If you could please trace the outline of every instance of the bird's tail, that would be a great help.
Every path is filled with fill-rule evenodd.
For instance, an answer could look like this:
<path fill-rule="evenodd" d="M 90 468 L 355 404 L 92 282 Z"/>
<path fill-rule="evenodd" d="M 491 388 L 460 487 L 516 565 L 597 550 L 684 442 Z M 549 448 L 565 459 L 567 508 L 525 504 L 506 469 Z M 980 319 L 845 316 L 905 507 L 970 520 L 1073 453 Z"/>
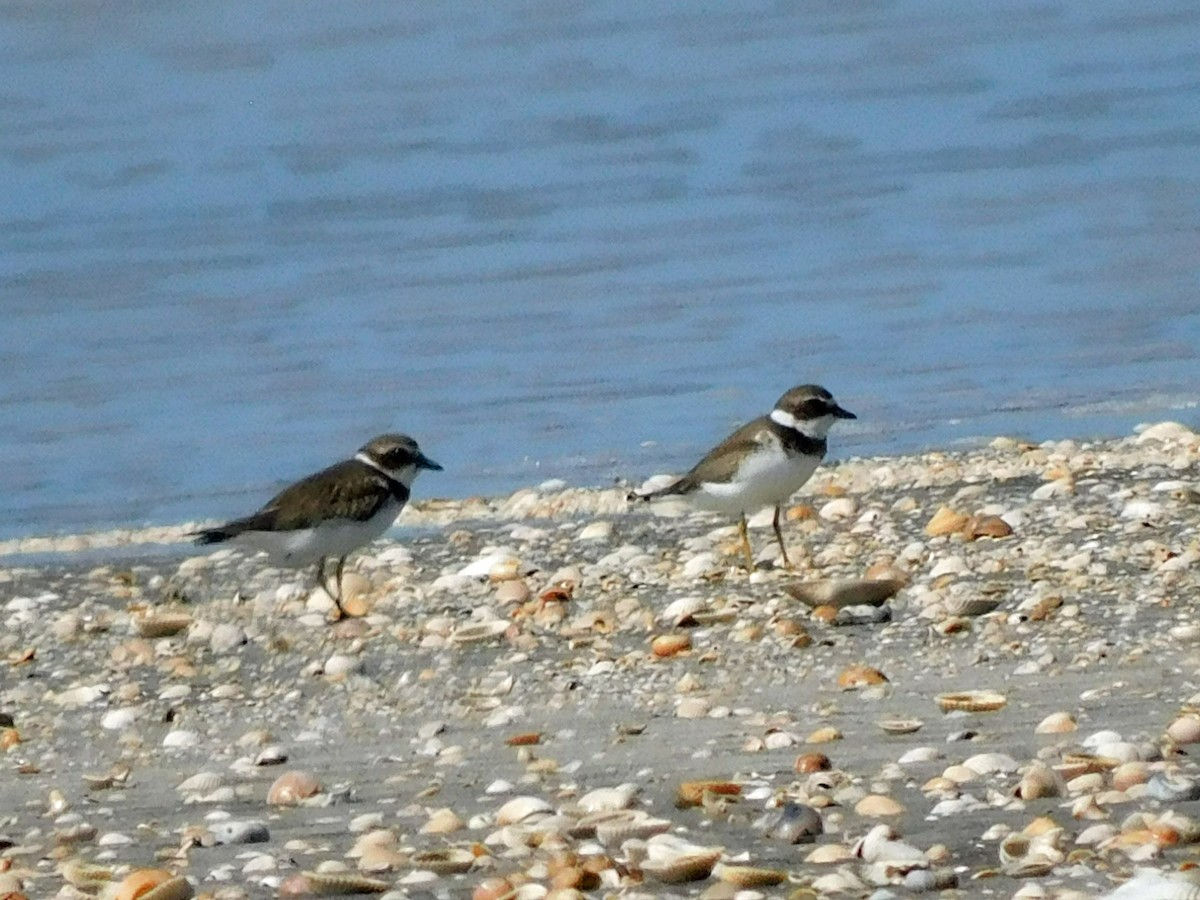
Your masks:
<path fill-rule="evenodd" d="M 628 493 L 626 497 L 627 502 L 635 502 L 640 501 L 647 502 L 665 497 L 678 495 L 684 491 L 680 490 L 685 483 L 685 479 L 681 479 L 665 487 L 643 493 L 635 490 Z"/>
<path fill-rule="evenodd" d="M 198 545 L 205 545 L 225 542 L 235 536 L 234 531 L 222 527 L 188 533 L 188 536 L 194 538 L 194 542 Z"/>
<path fill-rule="evenodd" d="M 252 524 L 250 520 L 235 520 L 213 528 L 203 529 L 189 534 L 197 545 L 207 545 L 225 542 L 238 536 L 248 530 L 252 530 Z"/>

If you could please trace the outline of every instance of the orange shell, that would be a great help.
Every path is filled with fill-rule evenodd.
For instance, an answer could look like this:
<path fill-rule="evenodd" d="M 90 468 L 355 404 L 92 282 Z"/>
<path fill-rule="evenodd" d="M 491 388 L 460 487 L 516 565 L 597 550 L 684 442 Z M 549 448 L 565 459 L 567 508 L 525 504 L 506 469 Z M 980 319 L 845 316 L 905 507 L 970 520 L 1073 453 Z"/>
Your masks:
<path fill-rule="evenodd" d="M 154 869 L 140 869 L 132 872 L 119 883 L 113 895 L 113 900 L 187 900 L 194 896 L 194 891 L 185 877 L 172 875 L 169 871 Z"/>
<path fill-rule="evenodd" d="M 712 794 L 730 796 L 740 795 L 742 787 L 739 783 L 717 780 L 699 780 L 695 781 L 687 781 L 680 784 L 677 794 L 677 808 L 684 808 L 702 805 L 705 793 Z"/>

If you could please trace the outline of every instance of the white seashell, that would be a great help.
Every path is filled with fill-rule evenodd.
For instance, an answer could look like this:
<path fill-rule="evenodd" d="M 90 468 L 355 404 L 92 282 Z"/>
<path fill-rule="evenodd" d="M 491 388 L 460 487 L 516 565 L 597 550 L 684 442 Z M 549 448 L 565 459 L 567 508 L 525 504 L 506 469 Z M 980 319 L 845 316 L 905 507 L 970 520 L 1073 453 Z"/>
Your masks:
<path fill-rule="evenodd" d="M 1019 765 L 1015 759 L 1002 753 L 990 752 L 975 755 L 965 760 L 962 765 L 976 774 L 982 776 L 998 773 L 1010 773 L 1018 771 Z"/>
<path fill-rule="evenodd" d="M 179 793 L 190 793 L 207 794 L 224 785 L 224 777 L 218 774 L 207 772 L 200 772 L 186 779 L 175 787 Z"/>
<path fill-rule="evenodd" d="M 182 749 L 190 748 L 199 744 L 200 740 L 200 735 L 192 731 L 177 729 L 169 732 L 165 735 L 162 741 L 163 748 Z"/>
<path fill-rule="evenodd" d="M 677 626 L 694 623 L 693 615 L 706 607 L 706 602 L 700 598 L 692 596 L 679 598 L 667 605 L 660 615 L 660 619 L 673 626 Z"/>
<path fill-rule="evenodd" d="M 100 722 L 102 728 L 109 730 L 122 730 L 133 725 L 142 713 L 142 709 L 138 707 L 125 707 L 118 709 L 110 710 L 103 715 Z"/>
<path fill-rule="evenodd" d="M 616 787 L 602 788 L 591 791 L 580 798 L 577 805 L 584 813 L 593 813 L 626 809 L 631 805 L 639 790 L 637 784 L 627 783 Z"/>
<path fill-rule="evenodd" d="M 942 559 L 930 570 L 929 575 L 930 579 L 937 579 L 949 575 L 961 575 L 969 572 L 969 568 L 963 559 L 958 556 L 950 556 Z"/>
<path fill-rule="evenodd" d="M 928 861 L 924 852 L 918 848 L 898 840 L 889 825 L 876 825 L 854 846 L 854 853 L 869 863 L 883 862 L 896 863 L 904 862 L 928 865 Z"/>
<path fill-rule="evenodd" d="M 903 754 L 898 760 L 899 765 L 911 765 L 939 760 L 943 757 L 941 751 L 936 748 L 927 746 L 914 748 Z"/>
<path fill-rule="evenodd" d="M 457 574 L 460 578 L 464 578 L 476 580 L 488 578 L 494 570 L 506 570 L 519 565 L 519 559 L 515 552 L 508 550 L 498 550 L 481 557 L 459 570 Z"/>
<path fill-rule="evenodd" d="M 1200 884 L 1191 872 L 1165 874 L 1153 869 L 1141 868 L 1136 870 L 1133 877 L 1116 889 L 1102 896 L 1099 900 L 1200 900 Z"/>
<path fill-rule="evenodd" d="M 496 811 L 496 824 L 501 826 L 512 825 L 525 822 L 531 818 L 548 816 L 554 812 L 553 807 L 543 799 L 539 797 L 525 795 L 510 799 Z"/>

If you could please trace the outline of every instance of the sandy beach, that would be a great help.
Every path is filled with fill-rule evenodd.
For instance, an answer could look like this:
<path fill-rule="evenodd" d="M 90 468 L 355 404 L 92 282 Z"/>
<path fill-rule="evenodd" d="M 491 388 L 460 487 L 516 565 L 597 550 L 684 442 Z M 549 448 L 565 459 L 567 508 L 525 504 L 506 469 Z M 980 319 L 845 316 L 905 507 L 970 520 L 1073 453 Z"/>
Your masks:
<path fill-rule="evenodd" d="M 390 535 L 351 558 L 347 580 L 355 617 L 332 623 L 330 601 L 303 572 L 280 571 L 235 550 L 198 555 L 181 537 L 190 527 L 9 541 L 0 546 L 0 713 L 12 722 L 0 731 L 0 897 L 137 897 L 136 870 L 162 869 L 170 897 L 253 898 L 373 893 L 386 897 L 891 897 L 926 892 L 955 897 L 1104 897 L 1146 867 L 1179 882 L 1178 891 L 1115 896 L 1181 897 L 1200 848 L 1200 624 L 1194 610 L 1200 584 L 1200 434 L 1166 422 L 1117 441 L 1031 444 L 1000 437 L 982 449 L 829 463 L 793 501 L 785 531 L 797 571 L 778 569 L 768 511 L 751 522 L 757 570 L 739 568 L 734 523 L 715 517 L 626 504 L 625 486 L 593 491 L 548 484 L 506 497 L 454 502 L 417 498 Z"/>

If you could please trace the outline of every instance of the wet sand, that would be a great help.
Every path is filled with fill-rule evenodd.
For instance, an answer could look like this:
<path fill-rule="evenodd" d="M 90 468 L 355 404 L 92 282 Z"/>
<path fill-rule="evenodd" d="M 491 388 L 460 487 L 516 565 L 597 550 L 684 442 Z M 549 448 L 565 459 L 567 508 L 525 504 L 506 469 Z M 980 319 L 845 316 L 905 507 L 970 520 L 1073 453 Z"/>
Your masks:
<path fill-rule="evenodd" d="M 759 567 L 752 576 L 738 568 L 733 524 L 712 517 L 626 506 L 622 490 L 529 489 L 501 499 L 414 503 L 391 536 L 352 558 L 351 593 L 364 616 L 332 624 L 327 596 L 309 592 L 309 573 L 280 572 L 234 550 L 194 557 L 184 543 L 151 555 L 132 551 L 133 533 L 9 542 L 0 576 L 0 712 L 12 717 L 0 779 L 0 857 L 29 897 L 100 896 L 80 863 L 100 865 L 119 881 L 131 867 L 151 866 L 186 875 L 198 896 L 259 898 L 333 887 L 298 873 L 341 869 L 371 878 L 392 897 L 493 896 L 892 896 L 921 886 L 964 897 L 1096 897 L 1147 865 L 1168 873 L 1197 858 L 1200 770 L 1194 760 L 1200 631 L 1193 609 L 1200 573 L 1200 436 L 1167 424 L 1116 442 L 1027 444 L 1000 438 L 982 450 L 831 463 L 797 497 L 785 530 L 798 571 L 777 569 L 768 515 L 752 523 Z M 581 804 L 628 806 L 645 814 L 630 821 L 724 853 L 715 873 L 688 883 L 664 884 L 645 861 L 646 839 L 596 831 Z M 785 588 L 818 579 L 862 579 L 869 573 L 907 581 L 885 607 L 813 612 Z M 769 820 L 785 799 L 816 809 L 824 833 L 794 845 Z M 944 714 L 937 695 L 985 688 L 1002 694 L 1000 710 Z M 267 803 L 272 782 L 290 770 L 311 773 L 316 793 L 293 806 Z M 738 785 L 738 797 L 707 793 L 698 807 L 677 806 L 681 783 L 702 778 Z M 782 885 L 734 888 L 738 863 L 778 871 Z M 922 860 L 896 849 L 859 842 L 883 822 Z M 687 635 L 689 648 L 658 658 L 650 643 L 658 635 Z M 949 534 L 930 535 L 927 527 L 943 507 L 960 516 Z M 529 816 L 504 825 L 505 804 L 522 796 Z M 918 719 L 919 730 L 890 735 L 881 721 Z M 265 842 L 217 843 L 256 834 L 249 822 L 266 826 Z M 454 874 L 453 850 L 466 851 L 470 871 Z M 1011 536 L 974 537 L 1001 519 Z M 1043 836 L 1024 843 L 1003 838 L 1027 828 Z M 214 776 L 180 792 L 176 786 L 201 772 Z M 798 773 L 820 754 L 829 770 Z M 183 527 L 152 532 L 156 540 L 179 538 Z"/>

